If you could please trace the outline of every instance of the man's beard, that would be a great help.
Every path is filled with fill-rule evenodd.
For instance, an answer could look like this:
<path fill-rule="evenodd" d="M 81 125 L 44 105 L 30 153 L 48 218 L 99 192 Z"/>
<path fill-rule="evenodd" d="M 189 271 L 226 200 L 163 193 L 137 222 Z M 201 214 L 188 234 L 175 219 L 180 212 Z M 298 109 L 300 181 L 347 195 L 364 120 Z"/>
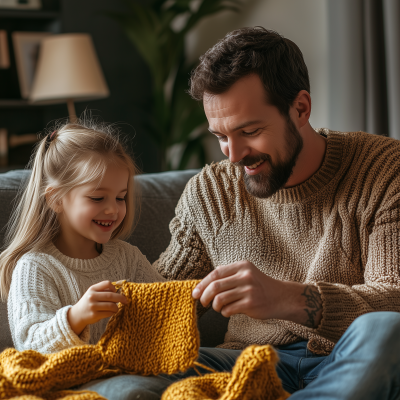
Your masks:
<path fill-rule="evenodd" d="M 243 171 L 245 187 L 250 194 L 258 198 L 267 198 L 273 195 L 285 185 L 292 173 L 298 157 L 303 147 L 303 141 L 299 132 L 288 115 L 284 136 L 285 135 L 287 154 L 286 160 L 278 159 L 277 163 L 273 163 L 270 155 L 262 153 L 258 156 L 246 157 L 234 164 L 241 167 Z M 248 175 L 244 170 L 244 166 L 250 166 L 260 161 L 265 161 L 269 163 L 269 169 L 266 173 L 261 172 L 256 175 Z"/>

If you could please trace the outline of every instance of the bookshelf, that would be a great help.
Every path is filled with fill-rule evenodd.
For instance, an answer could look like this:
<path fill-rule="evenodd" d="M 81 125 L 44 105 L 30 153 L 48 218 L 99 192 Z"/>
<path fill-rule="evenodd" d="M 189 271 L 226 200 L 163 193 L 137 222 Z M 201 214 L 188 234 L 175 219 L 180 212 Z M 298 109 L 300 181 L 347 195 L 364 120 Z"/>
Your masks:
<path fill-rule="evenodd" d="M 46 125 L 48 120 L 47 115 L 53 106 L 47 105 L 36 105 L 22 98 L 15 54 L 14 43 L 12 37 L 13 32 L 44 32 L 61 33 L 62 12 L 60 0 L 42 0 L 42 8 L 38 10 L 25 10 L 0 8 L 0 30 L 6 31 L 10 62 L 9 67 L 0 69 L 0 129 L 2 137 L 0 141 L 0 172 L 11 169 L 22 168 L 28 163 L 37 135 Z"/>

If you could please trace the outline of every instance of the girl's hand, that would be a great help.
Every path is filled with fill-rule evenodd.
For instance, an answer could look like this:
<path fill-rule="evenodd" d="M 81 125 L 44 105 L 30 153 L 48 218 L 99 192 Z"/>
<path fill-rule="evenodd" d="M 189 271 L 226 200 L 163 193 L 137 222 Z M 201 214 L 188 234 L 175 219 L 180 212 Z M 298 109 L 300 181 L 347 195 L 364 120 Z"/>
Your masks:
<path fill-rule="evenodd" d="M 95 323 L 102 319 L 110 317 L 118 311 L 118 307 L 116 303 L 120 302 L 124 304 L 128 304 L 128 301 L 124 295 L 117 293 L 115 288 L 110 281 L 103 281 L 90 287 L 78 302 L 69 309 L 67 316 L 68 321 L 72 329 L 77 335 L 81 334 L 83 330 L 87 325 Z"/>

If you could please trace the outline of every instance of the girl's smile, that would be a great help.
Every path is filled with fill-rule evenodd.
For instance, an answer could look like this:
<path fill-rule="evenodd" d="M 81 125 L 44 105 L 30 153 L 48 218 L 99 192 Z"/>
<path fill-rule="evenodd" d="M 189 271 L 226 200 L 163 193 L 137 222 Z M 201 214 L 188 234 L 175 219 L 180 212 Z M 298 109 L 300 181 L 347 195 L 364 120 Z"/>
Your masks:
<path fill-rule="evenodd" d="M 109 220 L 93 220 L 93 221 L 102 231 L 107 232 L 114 229 L 115 221 Z"/>

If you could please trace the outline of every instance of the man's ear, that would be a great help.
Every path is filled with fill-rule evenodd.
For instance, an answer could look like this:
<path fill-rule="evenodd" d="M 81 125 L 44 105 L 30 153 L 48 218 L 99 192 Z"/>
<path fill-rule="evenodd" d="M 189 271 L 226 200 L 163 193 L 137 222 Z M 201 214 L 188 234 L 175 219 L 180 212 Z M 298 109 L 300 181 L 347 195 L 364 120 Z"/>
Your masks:
<path fill-rule="evenodd" d="M 56 189 L 55 189 L 51 187 L 47 187 L 45 193 L 46 201 L 48 205 L 52 210 L 58 214 L 62 212 L 63 210 L 62 201 L 60 200 L 57 202 L 55 199 Z"/>
<path fill-rule="evenodd" d="M 300 128 L 304 126 L 308 121 L 310 117 L 311 111 L 311 97 L 309 93 L 305 90 L 301 90 L 294 101 L 292 106 L 295 117 Z"/>

